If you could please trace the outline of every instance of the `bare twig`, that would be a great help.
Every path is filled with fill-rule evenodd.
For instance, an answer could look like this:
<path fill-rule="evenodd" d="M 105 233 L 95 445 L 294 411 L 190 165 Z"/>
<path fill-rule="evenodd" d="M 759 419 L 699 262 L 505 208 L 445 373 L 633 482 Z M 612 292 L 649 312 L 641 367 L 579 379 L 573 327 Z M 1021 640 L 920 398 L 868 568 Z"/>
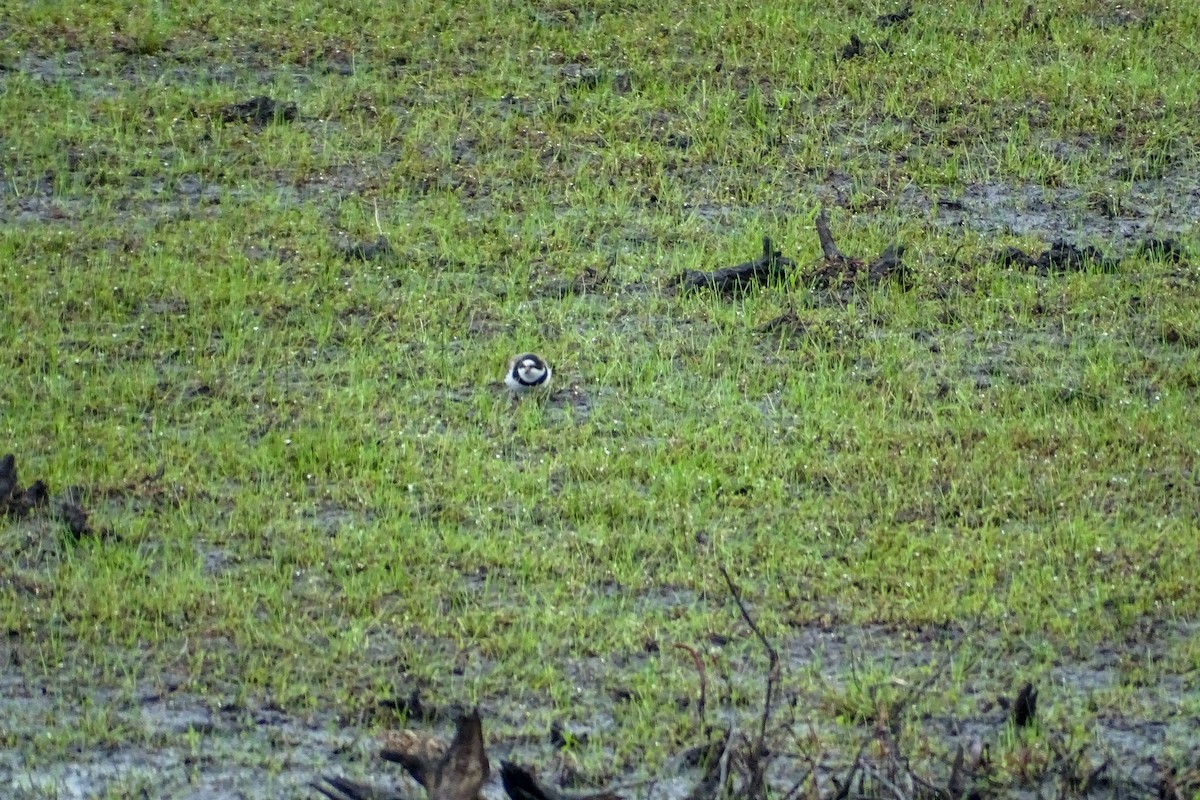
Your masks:
<path fill-rule="evenodd" d="M 868 775 L 876 782 L 892 792 L 896 800 L 910 800 L 910 797 L 905 795 L 902 789 L 894 783 L 886 778 L 877 770 L 872 767 L 864 766 L 862 771 Z"/>
<path fill-rule="evenodd" d="M 854 760 L 844 783 L 839 786 L 839 790 L 832 800 L 846 800 L 850 792 L 853 785 L 854 779 L 861 769 L 862 765 L 862 757 L 870 740 L 864 739 Z"/>
<path fill-rule="evenodd" d="M 811 797 L 819 797 L 816 778 L 818 770 L 818 761 L 809 750 L 803 748 L 799 757 L 804 759 L 808 765 L 807 775 L 813 776 Z M 803 777 L 784 795 L 784 800 L 792 800 L 803 786 L 804 780 Z M 819 743 L 819 738 L 810 720 L 808 724 L 809 729 L 808 742 L 817 744 L 817 749 L 821 749 Z M 797 738 L 793 730 L 793 738 Z"/>
<path fill-rule="evenodd" d="M 791 800 L 797 795 L 804 784 L 813 773 L 813 769 L 811 767 L 805 770 L 784 795 L 782 800 Z"/>
<path fill-rule="evenodd" d="M 949 651 L 939 667 L 933 671 L 922 681 L 909 687 L 903 695 L 892 703 L 889 709 L 889 713 L 891 724 L 890 731 L 893 737 L 899 737 L 899 728 L 904 710 L 908 707 L 914 698 L 926 692 L 932 684 L 943 676 L 956 656 L 963 646 L 970 638 L 965 630 Z M 896 753 L 901 752 L 896 744 Z"/>
<path fill-rule="evenodd" d="M 744 620 L 754 633 L 767 652 L 769 660 L 769 665 L 764 706 L 760 721 L 759 746 L 764 744 L 767 726 L 771 715 L 771 710 L 774 693 L 779 670 L 779 660 L 778 653 L 761 631 L 752 617 L 743 601 L 739 590 L 731 578 L 724 565 L 720 565 L 719 569 L 736 604 Z"/>
<path fill-rule="evenodd" d="M 706 678 L 706 671 L 703 660 L 699 653 L 691 646 L 681 643 L 676 643 L 674 646 L 687 652 L 691 657 L 699 677 L 700 683 L 700 695 L 698 703 L 698 713 L 702 732 L 706 727 L 706 703 L 707 699 Z"/>
<path fill-rule="evenodd" d="M 958 747 L 947 786 L 948 793 L 955 799 L 963 797 L 966 791 L 966 776 L 964 748 L 960 742 Z"/>
<path fill-rule="evenodd" d="M 323 776 L 319 781 L 311 782 L 309 786 L 331 800 L 406 800 L 404 795 L 387 789 L 349 780 L 336 776 Z"/>
<path fill-rule="evenodd" d="M 385 237 L 386 235 L 383 230 L 380 221 L 379 209 L 377 199 L 372 200 L 374 211 L 374 221 L 378 232 L 381 237 Z"/>
<path fill-rule="evenodd" d="M 732 758 L 734 744 L 739 736 L 735 728 L 731 728 L 727 737 L 724 748 L 718 762 L 719 768 L 718 791 L 723 793 L 727 790 L 729 774 L 729 765 Z"/>
<path fill-rule="evenodd" d="M 918 775 L 909 770 L 908 774 L 910 779 L 917 785 L 921 787 L 925 794 L 934 797 L 944 797 L 945 791 L 939 787 L 923 779 Z M 952 800 L 960 800 L 962 795 L 954 797 Z"/>

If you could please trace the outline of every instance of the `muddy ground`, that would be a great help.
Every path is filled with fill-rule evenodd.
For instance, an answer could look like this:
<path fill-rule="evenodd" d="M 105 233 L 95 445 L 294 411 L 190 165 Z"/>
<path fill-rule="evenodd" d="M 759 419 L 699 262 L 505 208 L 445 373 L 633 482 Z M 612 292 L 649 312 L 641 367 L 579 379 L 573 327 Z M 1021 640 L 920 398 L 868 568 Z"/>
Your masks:
<path fill-rule="evenodd" d="M 18 800 L 107 796 L 199 798 L 314 796 L 306 785 L 323 772 L 367 777 L 421 796 L 414 785 L 374 758 L 375 746 L 362 719 L 349 720 L 328 714 L 297 716 L 253 700 L 241 701 L 234 686 L 226 696 L 195 696 L 179 690 L 170 675 L 120 691 L 94 689 L 78 679 L 86 664 L 61 664 L 62 681 L 46 680 L 56 669 L 31 662 L 30 647 L 13 631 L 0 645 L 0 794 Z M 775 644 L 784 669 L 777 720 L 795 730 L 797 738 L 776 737 L 769 778 L 780 787 L 789 787 L 809 768 L 815 769 L 825 797 L 836 795 L 837 778 L 847 775 L 854 755 L 811 744 L 839 713 L 813 697 L 792 695 L 787 675 L 816 673 L 827 686 L 846 687 L 859 675 L 881 673 L 915 686 L 951 652 L 970 652 L 977 670 L 954 682 L 944 674 L 922 692 L 971 698 L 974 714 L 929 714 L 916 723 L 930 750 L 912 754 L 914 766 L 943 787 L 952 768 L 943 754 L 961 742 L 992 742 L 1011 734 L 1008 711 L 999 703 L 1020 689 L 1022 666 L 1044 643 L 1003 644 L 991 636 L 962 643 L 973 634 L 963 629 L 907 630 L 836 625 L 800 627 Z M 1166 666 L 1200 631 L 1194 620 L 1149 628 L 1085 652 L 1064 653 L 1038 691 L 1043 716 L 1060 704 L 1083 709 L 1140 674 L 1146 676 L 1131 707 L 1099 716 L 1093 743 L 1078 751 L 1070 729 L 1045 731 L 1069 757 L 1045 769 L 1031 769 L 1028 784 L 1017 792 L 1030 797 L 1052 795 L 1064 779 L 1090 780 L 1083 793 L 1097 798 L 1162 796 L 1164 746 L 1191 746 L 1200 766 L 1200 719 L 1180 716 L 1181 700 L 1198 692 L 1196 665 Z M 986 235 L 1013 233 L 1103 245 L 1108 252 L 1123 256 L 1148 236 L 1170 236 L 1191 230 L 1200 213 L 1195 159 L 1132 181 L 1132 191 L 1115 200 L 1086 195 L 1077 189 L 995 183 L 966 185 L 958 196 L 932 197 L 914 188 L 878 196 L 879 205 Z M 132 210 L 146 222 L 196 213 L 220 213 L 219 201 L 246 189 L 186 180 L 166 184 L 146 175 L 130 192 Z M 0 181 L 0 222 L 6 225 L 86 225 L 87 199 L 61 195 L 50 176 L 18 194 L 10 180 Z M 547 776 L 556 756 L 548 736 L 538 741 L 505 738 L 527 711 L 519 704 L 483 708 L 493 766 L 503 757 L 539 766 Z M 46 731 L 85 725 L 121 730 L 121 743 L 28 768 L 25 759 Z M 561 667 L 578 675 L 581 713 L 561 721 L 579 735 L 604 733 L 607 710 L 619 703 L 585 660 Z M 62 59 L 20 58 L 5 75 L 73 83 L 78 91 L 111 92 L 105 82 L 89 77 L 82 55 L 68 52 Z M 340 174 L 318 175 L 299 185 L 289 179 L 269 187 L 285 203 L 301 204 L 332 193 L 356 194 L 373 176 L 349 168 Z M 696 767 L 680 766 L 627 791 L 627 796 L 680 800 L 687 798 L 701 775 Z M 831 204 L 845 203 L 850 179 L 834 174 L 809 187 L 811 194 Z M 722 708 L 713 700 L 712 716 L 752 729 L 759 707 Z M 704 205 L 693 210 L 719 227 L 746 214 L 744 208 Z M 262 124 L 260 103 L 227 112 L 226 120 Z M 743 676 L 752 687 L 764 684 L 765 658 L 743 665 Z M 646 781 L 646 775 L 635 770 L 587 777 L 608 782 Z M 163 79 L 182 84 L 202 77 L 191 69 L 176 68 Z M 298 117 L 294 107 L 281 113 L 288 124 L 327 124 Z M 128 79 L 160 72 L 149 58 Z M 871 741 L 876 720 L 860 721 L 865 741 Z M 484 791 L 489 799 L 503 796 L 495 778 Z M 448 713 L 427 723 L 448 733 Z M 1083 143 L 1057 143 L 1064 158 Z M 451 703 L 452 681 L 434 702 Z M 984 673 L 978 664 L 1004 665 L 1002 672 Z M 364 698 L 364 710 L 387 698 Z M 731 635 L 752 637 L 744 625 Z M 638 653 L 621 656 L 634 661 L 651 655 Z M 398 695 L 419 687 L 397 686 Z M 203 78 L 223 81 L 219 71 Z M 1115 177 L 1129 165 L 1116 164 Z M 137 652 L 123 659 L 137 664 Z"/>
<path fill-rule="evenodd" d="M 0 708 L 6 738 L 23 744 L 0 751 L 0 785 L 12 800 L 97 797 L 110 790 L 122 797 L 263 798 L 316 796 L 307 785 L 321 774 L 342 775 L 397 789 L 417 799 L 423 793 L 397 767 L 377 759 L 378 743 L 355 722 L 326 714 L 293 716 L 276 707 L 222 697 L 200 697 L 176 690 L 170 678 L 128 692 L 98 691 L 85 686 L 36 684 L 25 678 L 20 644 L 9 640 L 0 677 Z M 775 757 L 767 776 L 781 790 L 792 785 L 812 758 L 824 793 L 836 793 L 837 782 L 848 774 L 854 757 L 847 752 L 825 751 L 804 740 L 828 728 L 837 710 L 792 693 L 787 676 L 815 671 L 828 686 L 844 688 L 867 674 L 883 674 L 906 685 L 920 685 L 949 652 L 972 653 L 979 663 L 1004 664 L 1003 674 L 975 674 L 954 686 L 946 674 L 922 690 L 922 695 L 968 697 L 975 714 L 928 714 L 915 725 L 919 737 L 935 750 L 978 742 L 993 746 L 1012 731 L 1005 706 L 1029 652 L 998 652 L 998 642 L 963 643 L 963 631 L 833 626 L 804 628 L 776 646 L 784 665 L 783 702 L 774 719 L 796 732 L 797 740 L 776 736 Z M 1016 796 L 1053 797 L 1062 780 L 1093 778 L 1087 797 L 1159 797 L 1164 745 L 1192 742 L 1195 759 L 1200 763 L 1199 719 L 1179 716 L 1183 696 L 1195 692 L 1194 679 L 1186 674 L 1160 674 L 1139 688 L 1134 708 L 1100 716 L 1090 745 L 1078 749 L 1070 730 L 1045 730 L 1074 761 L 1030 770 L 1029 782 Z M 1149 671 L 1200 629 L 1192 623 L 1143 632 L 1127 641 L 1081 653 L 1066 653 L 1038 689 L 1038 714 L 1052 715 L 1056 704 L 1092 703 L 1130 680 L 1130 673 Z M 21 753 L 49 728 L 82 725 L 101 708 L 105 725 L 122 731 L 127 742 L 28 769 Z M 525 710 L 517 703 L 483 710 L 494 772 L 501 758 L 535 766 L 547 781 L 555 780 L 556 751 L 549 731 L 540 741 L 505 738 L 504 729 L 520 727 Z M 651 780 L 641 773 L 573 776 L 568 785 L 577 790 L 594 781 L 635 784 L 626 796 L 678 800 L 688 797 L 703 773 L 681 760 Z M 596 671 L 583 663 L 563 667 L 578 673 L 581 713 L 560 721 L 578 740 L 603 739 L 607 714 L 583 710 L 613 707 L 612 691 L 595 683 Z M 924 751 L 911 754 L 916 771 L 943 787 L 953 765 Z M 758 709 L 748 707 L 715 713 L 712 721 L 732 721 L 744 731 L 753 731 Z M 439 709 L 426 720 L 411 720 L 411 726 L 451 732 L 450 710 Z M 763 684 L 766 661 L 745 664 L 743 674 L 753 686 Z M 495 775 L 484 791 L 489 800 L 505 797 Z M 864 741 L 875 741 L 874 720 L 862 721 Z"/>

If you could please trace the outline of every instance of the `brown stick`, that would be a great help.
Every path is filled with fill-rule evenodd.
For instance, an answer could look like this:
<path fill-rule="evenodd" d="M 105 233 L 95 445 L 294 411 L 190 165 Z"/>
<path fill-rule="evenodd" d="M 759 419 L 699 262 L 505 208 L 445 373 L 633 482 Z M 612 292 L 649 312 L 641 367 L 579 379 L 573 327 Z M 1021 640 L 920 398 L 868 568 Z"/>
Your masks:
<path fill-rule="evenodd" d="M 826 259 L 836 261 L 845 261 L 846 257 L 841 252 L 834 242 L 829 226 L 828 216 L 823 206 L 822 206 L 815 222 L 816 227 L 821 246 Z"/>

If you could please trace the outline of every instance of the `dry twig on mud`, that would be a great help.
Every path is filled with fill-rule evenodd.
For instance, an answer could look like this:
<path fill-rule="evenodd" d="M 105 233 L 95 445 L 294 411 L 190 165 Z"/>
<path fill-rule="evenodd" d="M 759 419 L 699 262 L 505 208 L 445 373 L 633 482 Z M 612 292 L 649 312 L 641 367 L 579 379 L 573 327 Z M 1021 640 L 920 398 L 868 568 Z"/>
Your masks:
<path fill-rule="evenodd" d="M 702 657 L 694 647 L 681 643 L 676 643 L 675 647 L 683 650 L 690 655 L 699 677 L 700 685 L 700 695 L 698 701 L 698 714 L 701 730 L 706 730 L 707 678 L 706 671 Z"/>
<path fill-rule="evenodd" d="M 770 718 L 775 689 L 779 676 L 779 660 L 778 653 L 761 631 L 743 602 L 739 589 L 734 583 L 722 564 L 719 569 L 736 604 L 743 618 L 761 643 L 768 654 L 769 663 L 763 710 L 761 715 L 758 745 L 763 747 L 765 739 L 767 726 Z"/>
<path fill-rule="evenodd" d="M 743 780 L 740 795 L 751 800 L 760 800 L 766 796 L 765 773 L 772 759 L 772 753 L 766 742 L 767 729 L 772 715 L 780 673 L 780 664 L 778 653 L 759 627 L 742 599 L 741 593 L 724 566 L 720 564 L 719 569 L 742 617 L 767 652 L 769 661 L 764 698 L 758 733 L 753 741 L 748 741 L 731 728 L 727 733 L 725 743 L 714 770 L 711 764 L 701 782 L 688 798 L 700 798 L 702 791 L 713 794 L 727 790 L 735 766 L 739 767 Z"/>

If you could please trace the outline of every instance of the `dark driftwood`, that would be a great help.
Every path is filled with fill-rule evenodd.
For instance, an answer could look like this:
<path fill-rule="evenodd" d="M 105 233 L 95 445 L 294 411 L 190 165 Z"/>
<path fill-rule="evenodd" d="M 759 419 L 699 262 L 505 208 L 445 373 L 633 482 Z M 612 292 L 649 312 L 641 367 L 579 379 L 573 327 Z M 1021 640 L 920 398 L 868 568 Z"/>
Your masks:
<path fill-rule="evenodd" d="M 887 27 L 901 24 L 909 20 L 913 15 L 911 2 L 909 2 L 899 11 L 883 14 L 876 17 L 875 22 L 878 27 Z"/>
<path fill-rule="evenodd" d="M 343 259 L 349 261 L 370 261 L 387 257 L 394 256 L 394 251 L 386 236 L 381 235 L 373 241 L 341 242 L 336 246 Z"/>
<path fill-rule="evenodd" d="M 1075 271 L 1083 271 L 1094 265 L 1104 272 L 1115 272 L 1120 264 L 1117 260 L 1108 257 L 1097 248 L 1090 246 L 1079 247 L 1061 240 L 1055 240 L 1050 247 L 1037 257 L 1016 247 L 1008 247 L 997 255 L 996 260 L 1003 266 L 1012 266 L 1033 270 L 1042 275 Z"/>
<path fill-rule="evenodd" d="M 816 219 L 815 224 L 824 256 L 828 260 L 846 261 L 846 257 L 841 252 L 834 241 L 829 227 L 828 218 L 824 208 L 822 207 L 818 216 Z"/>
<path fill-rule="evenodd" d="M 1147 256 L 1152 259 L 1177 264 L 1185 264 L 1188 259 L 1187 252 L 1178 240 L 1167 238 L 1147 238 L 1139 246 L 1136 251 Z"/>
<path fill-rule="evenodd" d="M 480 790 L 490 771 L 485 749 L 480 716 L 477 708 L 458 719 L 455 738 L 447 745 L 431 737 L 402 730 L 394 740 L 397 750 L 386 746 L 379 752 L 382 759 L 401 764 L 417 782 L 425 788 L 429 800 L 478 800 Z M 323 776 L 309 785 L 331 800 L 391 800 L 405 797 L 384 788 L 355 782 L 336 776 Z"/>
<path fill-rule="evenodd" d="M 849 42 L 841 49 L 841 60 L 846 61 L 863 56 L 866 52 L 866 47 L 860 38 L 855 34 L 851 34 Z"/>
<path fill-rule="evenodd" d="M 1109 256 L 1094 246 L 1079 247 L 1063 240 L 1056 240 L 1039 255 L 1010 246 L 996 253 L 994 259 L 999 265 L 1031 270 L 1043 276 L 1095 269 L 1107 273 L 1116 273 L 1121 267 L 1121 258 Z M 1188 263 L 1188 253 L 1178 240 L 1149 237 L 1143 240 L 1132 250 L 1133 254 L 1162 262 L 1182 265 Z"/>
<path fill-rule="evenodd" d="M 861 279 L 873 286 L 893 277 L 907 288 L 911 272 L 901 259 L 906 248 L 901 244 L 893 244 L 886 248 L 880 256 L 870 263 L 844 255 L 837 246 L 832 236 L 826 211 L 822 208 L 815 222 L 818 235 L 824 256 L 824 262 L 811 271 L 807 277 L 809 283 L 816 288 L 834 289 L 839 288 L 850 288 Z"/>
<path fill-rule="evenodd" d="M 260 127 L 277 122 L 293 122 L 297 117 L 297 107 L 295 103 L 277 101 L 267 96 L 257 96 L 240 103 L 226 105 L 220 109 L 222 120 L 226 123 L 241 122 Z"/>
<path fill-rule="evenodd" d="M 1036 714 L 1038 691 L 1030 681 L 1021 689 L 1012 705 L 1011 714 L 1013 722 L 1016 727 L 1025 727 L 1032 723 Z"/>
<path fill-rule="evenodd" d="M 784 277 L 789 269 L 795 266 L 794 261 L 781 255 L 781 250 L 773 249 L 770 237 L 763 237 L 763 252 L 760 258 L 733 266 L 709 272 L 689 270 L 676 276 L 668 282 L 668 286 L 678 287 L 682 291 L 709 288 L 725 294 L 733 294 L 743 291 L 756 284 L 764 284 L 770 281 Z"/>
<path fill-rule="evenodd" d="M 623 800 L 620 796 L 608 790 L 600 790 L 595 792 L 579 794 L 561 792 L 541 782 L 528 770 L 512 762 L 501 761 L 501 777 L 504 790 L 511 800 Z"/>
<path fill-rule="evenodd" d="M 834 241 L 826 212 L 823 207 L 814 222 L 824 257 L 821 263 L 804 275 L 803 280 L 815 289 L 849 290 L 862 281 L 871 286 L 893 278 L 904 287 L 908 287 L 911 271 L 902 259 L 905 249 L 901 244 L 890 245 L 872 262 L 844 255 Z M 769 237 L 764 237 L 762 256 L 752 261 L 709 272 L 690 270 L 675 276 L 667 282 L 667 287 L 676 287 L 681 291 L 709 288 L 727 295 L 735 295 L 757 284 L 764 284 L 784 278 L 796 264 L 792 259 L 782 256 L 780 251 L 773 248 Z"/>
<path fill-rule="evenodd" d="M 0 458 L 0 518 L 8 517 L 19 519 L 36 512 L 51 504 L 50 492 L 44 480 L 37 480 L 27 487 L 22 487 L 19 482 L 15 455 L 10 453 Z M 90 524 L 88 513 L 80 503 L 85 493 L 82 489 L 72 487 L 57 499 L 50 510 L 51 517 L 65 524 L 70 541 L 77 542 L 82 539 L 94 537 L 103 540 L 114 538 L 112 529 L 96 529 Z"/>

